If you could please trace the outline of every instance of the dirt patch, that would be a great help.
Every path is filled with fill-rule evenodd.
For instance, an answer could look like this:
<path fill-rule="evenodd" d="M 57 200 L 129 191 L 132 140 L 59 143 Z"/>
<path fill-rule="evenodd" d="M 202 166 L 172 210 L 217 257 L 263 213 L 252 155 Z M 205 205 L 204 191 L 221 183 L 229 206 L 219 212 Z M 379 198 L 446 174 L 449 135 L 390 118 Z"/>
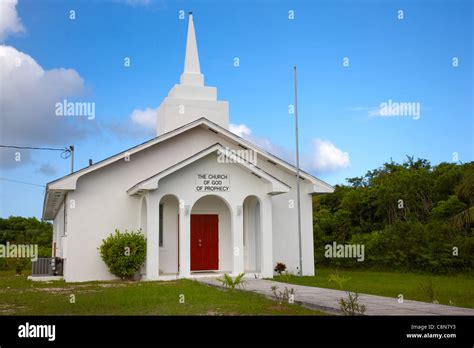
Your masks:
<path fill-rule="evenodd" d="M 75 293 L 79 294 L 90 293 L 94 293 L 99 291 L 101 290 L 95 289 L 80 289 L 76 292 L 72 292 Z"/>
<path fill-rule="evenodd" d="M 104 288 L 125 287 L 129 284 L 119 283 L 103 283 L 101 284 L 91 284 L 71 285 L 64 287 L 55 287 L 57 288 L 49 287 L 42 287 L 34 288 L 34 290 L 48 292 L 52 293 L 73 292 L 75 291 L 82 292 L 98 291 L 97 288 Z"/>
<path fill-rule="evenodd" d="M 33 289 L 30 289 L 34 291 L 39 291 L 53 293 L 69 292 L 72 290 L 68 288 L 37 288 Z"/>
<path fill-rule="evenodd" d="M 7 304 L 0 304 L 0 315 L 8 315 L 15 314 L 17 310 L 27 308 L 23 306 L 18 306 Z"/>
<path fill-rule="evenodd" d="M 167 285 L 175 285 L 179 283 L 179 281 L 165 281 L 156 283 L 154 284 L 162 286 Z M 147 284 L 145 283 L 140 283 L 143 284 Z"/>
<path fill-rule="evenodd" d="M 110 283 L 106 283 L 102 284 L 96 284 L 96 286 L 103 287 L 103 288 L 120 287 L 124 287 L 128 286 L 133 283 L 128 284 L 128 283 Z"/>
<path fill-rule="evenodd" d="M 269 307 L 269 309 L 277 311 L 281 311 L 282 312 L 287 310 L 287 308 L 281 305 L 273 305 Z"/>

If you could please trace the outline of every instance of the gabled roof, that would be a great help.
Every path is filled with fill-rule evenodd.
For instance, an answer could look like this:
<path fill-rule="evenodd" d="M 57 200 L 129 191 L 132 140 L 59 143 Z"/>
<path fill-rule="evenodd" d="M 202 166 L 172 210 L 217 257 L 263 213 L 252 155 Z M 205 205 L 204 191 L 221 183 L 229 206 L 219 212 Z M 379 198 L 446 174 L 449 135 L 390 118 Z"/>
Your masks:
<path fill-rule="evenodd" d="M 53 219 L 61 203 L 65 193 L 76 189 L 77 180 L 82 176 L 87 174 L 146 149 L 194 128 L 201 127 L 209 130 L 228 141 L 232 142 L 241 147 L 253 149 L 257 154 L 266 159 L 271 163 L 290 173 L 296 175 L 296 167 L 264 150 L 224 128 L 214 123 L 203 117 L 138 145 L 89 166 L 50 182 L 46 185 L 46 191 L 43 209 L 43 219 Z M 305 172 L 300 170 L 300 178 L 308 181 L 314 186 L 310 193 L 328 193 L 334 190 L 332 186 L 317 178 Z"/>
<path fill-rule="evenodd" d="M 180 162 L 136 184 L 127 191 L 128 194 L 133 195 L 138 194 L 144 191 L 157 189 L 159 185 L 159 181 L 163 178 L 177 171 L 202 158 L 216 152 L 232 160 L 236 164 L 246 169 L 261 179 L 269 183 L 269 191 L 266 193 L 274 195 L 288 192 L 291 188 L 290 186 L 253 164 L 237 154 L 226 151 L 225 147 L 218 143 L 200 151 Z"/>

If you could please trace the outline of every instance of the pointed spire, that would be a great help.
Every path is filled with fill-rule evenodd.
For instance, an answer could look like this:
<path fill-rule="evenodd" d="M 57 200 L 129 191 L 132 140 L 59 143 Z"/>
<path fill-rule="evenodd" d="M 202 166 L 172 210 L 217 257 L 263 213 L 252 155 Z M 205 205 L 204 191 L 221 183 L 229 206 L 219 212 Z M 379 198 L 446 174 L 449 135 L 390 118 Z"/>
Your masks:
<path fill-rule="evenodd" d="M 200 68 L 198 52 L 195 32 L 192 13 L 191 11 L 189 14 L 189 19 L 187 37 L 186 50 L 184 70 L 184 73 L 200 73 Z"/>
<path fill-rule="evenodd" d="M 181 84 L 190 85 L 195 85 L 204 86 L 204 76 L 201 74 L 199 60 L 197 45 L 192 12 L 189 12 L 189 20 L 188 27 L 186 48 L 184 70 L 181 76 Z"/>

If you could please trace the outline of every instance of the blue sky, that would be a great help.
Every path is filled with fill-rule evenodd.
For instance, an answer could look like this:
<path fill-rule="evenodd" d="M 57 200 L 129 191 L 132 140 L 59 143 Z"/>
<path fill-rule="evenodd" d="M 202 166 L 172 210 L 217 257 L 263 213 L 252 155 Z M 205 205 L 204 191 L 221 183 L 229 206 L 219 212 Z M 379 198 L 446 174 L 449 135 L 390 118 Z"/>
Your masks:
<path fill-rule="evenodd" d="M 468 0 L 420 1 L 182 1 L 137 0 L 41 1 L 19 0 L 16 8 L 19 25 L 3 36 L 2 44 L 31 57 L 42 70 L 65 69 L 28 87 L 31 77 L 16 76 L 16 71 L 1 75 L 0 100 L 0 143 L 9 145 L 62 147 L 73 143 L 76 148 L 75 168 L 86 167 L 89 158 L 98 161 L 153 137 L 153 131 L 132 123 L 129 117 L 134 110 L 155 109 L 179 78 L 183 68 L 187 21 L 179 18 L 179 11 L 193 11 L 201 66 L 207 85 L 218 87 L 218 99 L 229 101 L 231 122 L 251 129 L 251 138 L 285 157 L 294 152 L 293 117 L 288 114 L 288 105 L 293 103 L 293 64 L 298 68 L 298 103 L 300 123 L 300 150 L 309 171 L 332 184 L 344 183 L 344 178 L 359 176 L 391 159 L 402 162 L 407 154 L 428 159 L 434 164 L 453 161 L 453 152 L 457 153 L 460 161 L 468 162 L 473 160 L 473 2 Z M 2 159 L 0 173 L 0 215 L 41 216 L 44 188 L 2 180 L 9 179 L 42 185 L 69 172 L 70 164 L 55 152 L 25 152 L 23 161 L 12 164 L 5 160 L 12 153 L 0 148 Z M 53 95 L 57 99 L 63 94 L 69 100 L 94 102 L 97 107 L 95 120 L 64 119 L 68 126 L 50 121 L 51 115 L 42 113 L 42 102 Z M 387 101 L 420 103 L 421 111 L 419 119 L 408 116 L 382 117 L 377 110 Z M 318 156 L 334 155 L 326 166 L 318 163 Z M 326 153 L 318 152 L 318 144 L 330 144 Z M 14 116 L 26 104 L 34 109 Z M 130 57 L 131 67 L 124 67 L 124 57 Z M 344 57 L 349 58 L 349 67 L 342 66 Z M 71 9 L 75 11 L 76 19 L 69 19 Z M 236 56 L 240 62 L 240 67 L 233 66 Z M 290 10 L 294 11 L 294 19 L 287 18 Z M 458 67 L 453 66 L 453 57 L 458 59 Z M 399 10 L 403 10 L 403 19 L 398 19 Z"/>

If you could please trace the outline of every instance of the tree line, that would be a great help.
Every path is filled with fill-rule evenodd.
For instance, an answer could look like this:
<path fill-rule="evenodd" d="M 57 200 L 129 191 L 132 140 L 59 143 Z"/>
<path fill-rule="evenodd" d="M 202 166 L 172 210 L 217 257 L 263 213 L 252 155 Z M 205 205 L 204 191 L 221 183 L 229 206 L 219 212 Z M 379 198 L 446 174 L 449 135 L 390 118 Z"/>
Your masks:
<path fill-rule="evenodd" d="M 15 244 L 38 244 L 38 257 L 51 257 L 53 227 L 51 223 L 38 220 L 34 217 L 27 218 L 18 216 L 11 216 L 8 218 L 0 218 L 0 245 Z M 19 268 L 21 265 L 21 269 L 30 267 L 30 260 L 18 259 L 13 258 L 9 259 L 4 258 L 0 258 L 0 269 L 8 269 Z"/>
<path fill-rule="evenodd" d="M 408 270 L 435 273 L 443 273 L 459 271 L 472 271 L 474 264 L 473 210 L 474 194 L 474 161 L 465 164 L 443 163 L 433 167 L 428 160 L 408 157 L 403 163 L 387 162 L 380 168 L 367 172 L 364 176 L 347 179 L 347 185 L 336 185 L 334 193 L 313 197 L 313 223 L 316 265 L 327 265 L 351 267 Z M 363 263 L 349 258 L 325 258 L 325 246 L 334 242 L 345 244 L 360 244 L 364 246 L 365 257 Z"/>

